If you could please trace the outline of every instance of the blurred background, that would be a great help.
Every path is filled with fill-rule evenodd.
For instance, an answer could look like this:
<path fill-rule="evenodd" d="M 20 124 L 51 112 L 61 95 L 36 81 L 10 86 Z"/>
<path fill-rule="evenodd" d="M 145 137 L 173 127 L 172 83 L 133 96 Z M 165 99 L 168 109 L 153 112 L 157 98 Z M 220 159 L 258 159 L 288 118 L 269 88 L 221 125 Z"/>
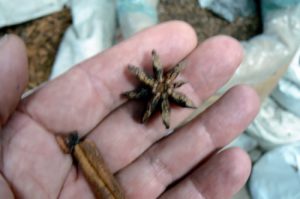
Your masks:
<path fill-rule="evenodd" d="M 30 75 L 30 81 L 28 88 L 33 88 L 38 85 L 47 80 L 50 74 L 59 45 L 66 30 L 72 22 L 72 19 L 70 7 L 69 8 L 66 3 L 62 8 L 55 12 L 46 14 L 40 17 L 26 21 L 24 23 L 2 26 L 0 29 L 0 34 L 1 36 L 8 33 L 13 33 L 18 35 L 25 41 L 28 51 Z M 250 38 L 257 34 L 261 33 L 262 28 L 259 11 L 252 16 L 244 17 L 238 17 L 238 19 L 232 23 L 228 22 L 210 11 L 200 7 L 197 0 L 160 0 L 157 4 L 157 14 L 160 22 L 174 19 L 187 21 L 189 23 L 194 27 L 197 32 L 198 38 L 200 42 L 211 36 L 221 34 L 230 35 L 240 40 L 245 40 Z M 5 5 L 3 2 L 3 9 L 5 9 Z M 33 11 L 28 11 L 29 13 Z"/>

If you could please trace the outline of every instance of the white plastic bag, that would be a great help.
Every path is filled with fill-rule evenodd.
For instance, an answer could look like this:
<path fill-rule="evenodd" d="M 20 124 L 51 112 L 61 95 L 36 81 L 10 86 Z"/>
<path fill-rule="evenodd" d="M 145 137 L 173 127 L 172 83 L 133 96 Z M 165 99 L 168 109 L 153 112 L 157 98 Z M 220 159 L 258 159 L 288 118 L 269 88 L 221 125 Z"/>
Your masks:
<path fill-rule="evenodd" d="M 40 1 L 32 0 L 0 0 L 0 28 L 5 26 L 12 25 L 13 25 L 31 20 L 39 17 L 44 16 L 57 11 L 61 10 L 63 7 L 68 1 L 69 0 L 38 0 Z"/>
<path fill-rule="evenodd" d="M 72 14 L 72 25 L 67 30 L 60 45 L 59 49 L 52 71 L 50 78 L 53 78 L 69 70 L 71 67 L 80 62 L 95 55 L 105 49 L 111 47 L 113 43 L 116 24 L 115 2 L 111 0 L 72 0 L 70 5 Z"/>
<path fill-rule="evenodd" d="M 156 9 L 158 1 L 159 0 L 117 0 L 117 5 L 118 17 L 121 29 L 122 34 L 124 38 L 128 38 L 129 37 L 135 33 L 143 29 L 156 24 L 158 21 L 157 11 Z"/>

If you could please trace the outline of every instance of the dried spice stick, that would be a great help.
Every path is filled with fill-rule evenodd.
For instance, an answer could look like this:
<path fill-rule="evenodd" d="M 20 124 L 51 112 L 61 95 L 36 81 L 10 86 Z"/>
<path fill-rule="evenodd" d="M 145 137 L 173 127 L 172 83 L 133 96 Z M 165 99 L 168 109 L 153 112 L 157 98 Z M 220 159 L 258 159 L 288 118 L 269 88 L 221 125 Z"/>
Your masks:
<path fill-rule="evenodd" d="M 57 141 L 64 153 L 71 153 L 72 155 L 78 163 L 94 194 L 97 199 L 121 199 L 125 198 L 122 190 L 120 186 L 114 177 L 106 166 L 102 157 L 100 153 L 97 149 L 94 143 L 91 141 L 86 140 L 80 141 L 77 133 L 72 133 L 66 137 L 60 136 L 57 137 Z"/>

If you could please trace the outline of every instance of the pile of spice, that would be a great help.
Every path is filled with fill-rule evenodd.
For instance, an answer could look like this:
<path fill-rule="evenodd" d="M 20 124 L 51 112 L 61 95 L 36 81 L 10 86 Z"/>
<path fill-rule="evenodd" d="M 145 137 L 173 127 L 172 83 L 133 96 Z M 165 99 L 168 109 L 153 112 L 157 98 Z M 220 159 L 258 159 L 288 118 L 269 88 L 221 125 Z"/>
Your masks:
<path fill-rule="evenodd" d="M 0 36 L 8 33 L 12 33 L 17 35 L 21 37 L 25 43 L 27 50 L 29 62 L 29 83 L 27 89 L 31 89 L 39 85 L 47 80 L 50 74 L 51 70 L 59 44 L 66 29 L 71 23 L 71 17 L 70 13 L 68 9 L 64 9 L 64 10 L 42 18 L 18 25 L 7 27 L 0 29 Z"/>

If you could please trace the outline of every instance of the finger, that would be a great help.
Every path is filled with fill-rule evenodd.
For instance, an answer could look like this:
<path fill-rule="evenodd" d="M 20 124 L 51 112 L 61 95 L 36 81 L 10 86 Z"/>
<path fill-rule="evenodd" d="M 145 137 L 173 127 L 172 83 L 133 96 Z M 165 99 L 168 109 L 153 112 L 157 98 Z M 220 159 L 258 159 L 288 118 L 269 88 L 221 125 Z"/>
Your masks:
<path fill-rule="evenodd" d="M 213 157 L 207 162 L 203 165 L 199 167 L 192 173 L 186 177 L 175 186 L 163 194 L 159 199 L 183 199 L 205 199 L 203 198 L 212 199 L 229 199 L 242 188 L 248 178 L 250 174 L 251 168 L 251 162 L 248 156 L 245 152 L 238 148 L 233 148 L 221 152 Z"/>
<path fill-rule="evenodd" d="M 190 124 L 154 145 L 134 162 L 120 171 L 117 177 L 127 192 L 127 198 L 156 198 L 164 191 L 167 186 L 184 175 L 201 161 L 214 151 L 228 143 L 244 130 L 253 119 L 258 111 L 258 96 L 251 88 L 244 86 L 239 86 L 233 88 L 226 94 L 215 104 Z M 142 187 L 148 187 L 146 190 Z"/>
<path fill-rule="evenodd" d="M 65 164 L 71 165 L 71 160 L 67 163 L 64 162 L 65 159 L 55 144 L 54 138 L 41 127 L 32 122 L 32 120 L 14 110 L 17 105 L 24 90 L 28 79 L 27 73 L 28 73 L 26 53 L 25 47 L 22 41 L 17 36 L 9 35 L 4 38 L 0 45 L 0 87 L 1 91 L 0 98 L 0 119 L 2 124 L 6 122 L 0 135 L 0 170 L 3 175 L 2 177 L 0 173 L 0 198 L 32 198 L 32 195 L 37 198 L 52 197 L 55 193 L 50 192 L 53 190 L 58 190 L 62 183 L 63 178 L 66 172 Z M 49 191 L 47 196 L 42 196 L 45 190 Z M 45 157 L 50 160 L 45 162 Z M 9 117 L 13 112 L 13 117 Z M 6 178 L 9 185 L 5 182 Z"/>
<path fill-rule="evenodd" d="M 162 124 L 161 116 L 155 117 L 146 124 L 140 124 L 135 117 L 141 118 L 143 108 L 135 102 L 129 102 L 115 111 L 104 120 L 95 130 L 89 138 L 95 140 L 98 147 L 105 156 L 106 161 L 113 171 L 120 169 L 135 159 L 156 141 L 169 133 Z M 195 49 L 186 59 L 186 68 L 182 73 L 181 78 L 186 79 L 188 83 L 182 86 L 180 90 L 192 99 L 198 106 L 228 80 L 238 66 L 242 59 L 242 50 L 240 44 L 235 40 L 225 36 L 219 36 L 207 40 Z M 171 113 L 170 122 L 173 126 L 177 124 L 191 113 L 194 109 L 178 108 L 172 108 Z M 122 153 L 126 150 L 126 154 Z"/>
<path fill-rule="evenodd" d="M 1 92 L 0 97 L 0 126 L 4 124 L 7 120 L 10 115 L 15 109 L 26 86 L 28 79 L 28 72 L 27 63 L 26 50 L 23 42 L 17 37 L 13 35 L 7 35 L 1 39 L 0 44 L 0 88 Z"/>
<path fill-rule="evenodd" d="M 143 66 L 150 68 L 151 64 L 151 49 L 158 49 L 160 53 L 164 58 L 164 64 L 171 65 L 177 62 L 187 55 L 196 46 L 196 39 L 195 34 L 191 27 L 182 22 L 167 22 L 148 29 L 125 41 L 82 63 L 66 74 L 49 83 L 34 94 L 27 98 L 23 105 L 23 111 L 27 112 L 32 118 L 51 131 L 58 132 L 67 132 L 77 130 L 83 135 L 90 130 L 110 112 L 125 101 L 121 99 L 120 94 L 125 91 L 133 88 L 132 84 L 129 80 L 129 75 L 127 69 L 128 64 Z"/>

